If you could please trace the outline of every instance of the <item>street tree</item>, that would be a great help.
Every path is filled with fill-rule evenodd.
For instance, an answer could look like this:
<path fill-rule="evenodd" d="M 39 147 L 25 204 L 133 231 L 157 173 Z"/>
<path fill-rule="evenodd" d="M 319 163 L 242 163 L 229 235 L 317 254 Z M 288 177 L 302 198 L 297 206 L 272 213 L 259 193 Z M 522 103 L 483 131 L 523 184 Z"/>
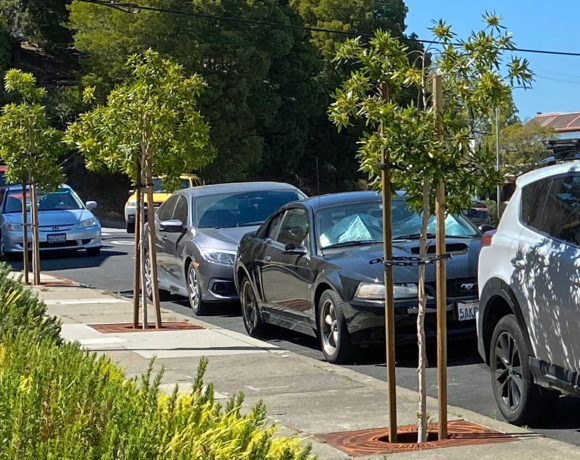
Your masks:
<path fill-rule="evenodd" d="M 389 33 L 378 31 L 366 46 L 360 39 L 347 40 L 337 53 L 336 61 L 356 66 L 350 76 L 336 92 L 330 110 L 330 119 L 341 129 L 358 120 L 366 123 L 367 131 L 361 139 L 358 156 L 362 170 L 368 174 L 373 186 L 386 188 L 385 207 L 390 207 L 389 193 L 404 188 L 408 205 L 422 214 L 420 249 L 418 299 L 419 395 L 418 426 L 419 442 L 425 442 L 427 434 L 426 391 L 425 370 L 426 364 L 424 320 L 426 306 L 425 283 L 426 265 L 435 260 L 427 255 L 428 225 L 433 213 L 437 214 L 438 235 L 437 252 L 444 252 L 444 212 L 455 213 L 467 208 L 477 190 L 497 184 L 498 176 L 495 170 L 495 153 L 487 148 L 481 135 L 481 126 L 488 123 L 496 107 L 505 109 L 511 102 L 512 85 L 528 87 L 532 79 L 527 60 L 511 56 L 507 61 L 504 52 L 513 48 L 512 38 L 495 15 L 485 13 L 485 29 L 472 33 L 466 40 L 458 40 L 450 26 L 439 20 L 431 29 L 439 52 L 430 67 L 426 65 L 431 49 L 409 51 L 407 47 Z M 440 437 L 446 437 L 446 381 L 446 350 L 438 356 L 439 371 Z M 385 215 L 386 311 L 387 325 L 392 302 L 392 267 L 390 263 L 390 214 Z M 437 255 L 438 314 L 446 311 L 444 262 L 442 253 Z M 409 104 L 401 100 L 401 95 L 410 88 L 414 89 L 417 98 Z M 391 414 L 391 433 L 396 435 L 396 414 Z M 394 367 L 394 352 L 387 347 L 387 359 L 391 352 Z M 445 344 L 445 337 L 439 337 L 440 343 Z"/>
<path fill-rule="evenodd" d="M 107 169 L 111 171 L 125 173 L 136 186 L 141 197 L 146 189 L 147 199 L 138 199 L 137 215 L 140 215 L 141 203 L 147 202 L 149 277 L 147 281 L 151 283 L 151 294 L 156 313 L 156 325 L 161 328 L 161 320 L 157 282 L 157 271 L 153 199 L 153 176 L 162 176 L 169 192 L 178 188 L 180 174 L 197 170 L 211 162 L 214 157 L 214 151 L 209 145 L 209 127 L 197 109 L 197 100 L 206 86 L 204 80 L 198 75 L 186 76 L 181 66 L 151 50 L 147 50 L 144 54 L 130 57 L 128 67 L 131 77 L 127 83 L 118 85 L 108 95 L 107 102 L 80 116 L 79 120 L 69 125 L 65 139 L 85 156 L 87 168 L 91 170 Z M 136 250 L 142 245 L 140 231 L 135 232 L 135 315 L 138 313 L 139 274 L 144 269 Z M 85 89 L 85 100 L 89 101 L 94 98 L 94 87 Z M 133 321 L 136 327 L 137 319 L 136 315 Z"/>
<path fill-rule="evenodd" d="M 33 75 L 16 69 L 11 69 L 5 73 L 5 90 L 9 96 L 14 97 L 15 101 L 5 105 L 0 116 L 0 157 L 7 166 L 7 183 L 22 183 L 22 217 L 24 277 L 28 284 L 28 215 L 27 196 L 30 196 L 30 208 L 32 224 L 32 244 L 34 283 L 40 284 L 40 273 L 38 227 L 38 211 L 36 197 L 36 188 L 54 189 L 63 182 L 64 176 L 58 162 L 61 155 L 67 150 L 62 140 L 62 133 L 49 125 L 49 119 L 42 104 L 46 94 L 45 90 L 36 86 L 36 80 Z M 30 184 L 30 193 L 26 190 Z"/>

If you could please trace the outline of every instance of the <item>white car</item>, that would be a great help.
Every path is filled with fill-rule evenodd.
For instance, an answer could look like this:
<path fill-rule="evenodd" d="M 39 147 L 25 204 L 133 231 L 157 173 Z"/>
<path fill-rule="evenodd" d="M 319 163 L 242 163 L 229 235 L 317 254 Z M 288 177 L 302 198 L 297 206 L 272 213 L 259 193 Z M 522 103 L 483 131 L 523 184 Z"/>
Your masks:
<path fill-rule="evenodd" d="M 575 161 L 539 169 L 521 176 L 517 182 L 516 189 L 503 215 L 496 233 L 484 235 L 478 268 L 478 278 L 480 305 L 477 317 L 478 347 L 482 357 L 489 363 L 494 394 L 500 411 L 509 422 L 521 424 L 537 421 L 542 417 L 551 417 L 561 393 L 580 396 L 580 162 Z"/>

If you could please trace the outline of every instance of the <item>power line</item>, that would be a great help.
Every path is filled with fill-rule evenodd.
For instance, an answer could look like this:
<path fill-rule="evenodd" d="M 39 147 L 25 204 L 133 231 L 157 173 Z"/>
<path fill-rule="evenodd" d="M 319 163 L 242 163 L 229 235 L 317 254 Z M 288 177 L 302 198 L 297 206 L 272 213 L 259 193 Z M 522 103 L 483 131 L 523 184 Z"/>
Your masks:
<path fill-rule="evenodd" d="M 114 9 L 131 14 L 140 11 L 147 11 L 178 15 L 207 19 L 226 22 L 232 22 L 253 25 L 314 32 L 321 32 L 340 35 L 358 37 L 356 36 L 370 37 L 374 34 L 351 31 L 343 31 L 323 28 L 303 26 L 248 19 L 244 18 L 228 16 L 220 16 L 189 11 L 183 11 L 158 7 L 146 6 L 135 3 L 98 0 L 76 0 L 79 2 L 93 4 Z M 580 57 L 580 52 L 558 51 L 515 47 L 517 48 L 501 48 L 502 50 L 511 51 L 516 51 L 522 53 L 528 53 L 576 57 Z M 435 40 L 413 39 L 419 43 L 428 44 L 440 45 L 441 43 Z M 459 46 L 461 44 L 457 43 L 455 45 Z"/>

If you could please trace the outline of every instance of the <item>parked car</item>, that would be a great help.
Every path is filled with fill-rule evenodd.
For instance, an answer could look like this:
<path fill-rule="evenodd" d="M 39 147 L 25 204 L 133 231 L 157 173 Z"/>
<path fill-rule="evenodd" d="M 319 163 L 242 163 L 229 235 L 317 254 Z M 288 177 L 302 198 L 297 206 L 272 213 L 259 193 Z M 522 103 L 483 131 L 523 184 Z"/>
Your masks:
<path fill-rule="evenodd" d="M 89 256 L 96 256 L 100 254 L 101 244 L 101 226 L 98 220 L 91 212 L 98 204 L 94 201 L 82 202 L 73 189 L 66 185 L 62 185 L 56 192 L 44 192 L 39 189 L 37 193 L 38 199 L 39 238 L 41 251 L 60 250 L 85 250 Z M 0 190 L 1 213 L 0 218 L 0 255 L 4 258 L 23 251 L 22 240 L 23 233 L 22 222 L 23 194 L 21 185 L 10 185 Z M 27 192 L 26 201 L 26 210 L 30 212 L 30 196 Z M 31 241 L 31 231 L 29 231 L 29 241 Z M 30 223 L 30 214 L 27 221 Z"/>
<path fill-rule="evenodd" d="M 300 190 L 289 184 L 270 182 L 253 182 L 202 186 L 180 190 L 169 198 L 158 210 L 155 218 L 158 277 L 161 294 L 174 293 L 187 296 L 193 312 L 198 315 L 206 314 L 212 302 L 220 302 L 238 300 L 233 278 L 233 267 L 238 242 L 245 233 L 254 231 L 277 209 L 287 203 L 306 198 Z M 146 268 L 147 279 L 151 279 L 150 267 Z M 150 281 L 147 285 L 150 295 Z"/>
<path fill-rule="evenodd" d="M 135 223 L 137 195 L 136 191 L 132 191 L 126 202 L 124 209 L 126 228 L 127 233 L 135 233 Z M 155 177 L 153 180 L 153 188 L 154 192 L 153 197 L 155 210 L 172 195 L 165 190 L 162 177 Z M 180 177 L 180 185 L 181 189 L 184 189 L 196 186 L 201 185 L 201 180 L 196 175 L 188 174 L 182 174 Z M 147 205 L 147 198 L 145 195 L 145 210 Z"/>
<path fill-rule="evenodd" d="M 505 210 L 496 233 L 484 235 L 478 273 L 480 292 L 480 309 L 477 322 L 479 352 L 490 367 L 493 390 L 500 412 L 510 423 L 521 424 L 533 422 L 542 416 L 550 417 L 561 393 L 580 396 L 580 257 L 580 161 L 546 167 L 523 175 L 518 179 L 515 192 Z"/>
<path fill-rule="evenodd" d="M 384 266 L 379 260 L 382 256 L 382 205 L 380 196 L 374 192 L 350 192 L 317 197 L 284 206 L 271 217 L 255 232 L 247 235 L 241 240 L 235 265 L 236 283 L 240 296 L 243 321 L 249 336 L 260 336 L 266 322 L 319 337 L 325 358 L 331 362 L 343 362 L 351 358 L 354 346 L 384 343 Z M 475 335 L 475 312 L 477 308 L 476 270 L 481 234 L 464 216 L 449 215 L 446 220 L 447 250 L 459 253 L 447 263 L 448 332 L 451 337 Z M 417 285 L 418 267 L 394 266 L 396 339 L 399 344 L 416 342 Z M 403 196 L 399 195 L 392 202 L 393 253 L 395 257 L 418 257 L 421 217 L 406 206 Z M 426 289 L 429 297 L 425 322 L 427 336 L 432 339 L 436 333 L 435 297 L 435 266 L 431 263 L 427 266 Z M 429 234 L 429 253 L 435 252 L 434 235 Z M 435 219 L 429 221 L 429 232 L 435 232 Z"/>
<path fill-rule="evenodd" d="M 482 226 L 490 226 L 491 222 L 488 207 L 484 202 L 477 200 L 473 200 L 471 208 L 463 212 L 463 215 L 469 219 L 473 224 L 479 227 Z"/>

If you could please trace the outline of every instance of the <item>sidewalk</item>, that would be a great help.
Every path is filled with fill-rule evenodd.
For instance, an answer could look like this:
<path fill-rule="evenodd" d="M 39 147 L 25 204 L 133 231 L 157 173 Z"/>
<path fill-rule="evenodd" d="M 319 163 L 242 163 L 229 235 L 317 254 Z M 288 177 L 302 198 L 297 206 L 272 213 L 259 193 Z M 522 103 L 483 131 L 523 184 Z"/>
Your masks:
<path fill-rule="evenodd" d="M 282 425 L 284 434 L 294 433 L 310 439 L 315 453 L 323 460 L 351 458 L 347 453 L 338 450 L 313 436 L 317 434 L 384 427 L 387 423 L 386 384 L 381 381 L 344 368 L 301 356 L 253 338 L 166 310 L 162 311 L 164 322 L 189 322 L 200 329 L 102 333 L 88 325 L 126 323 L 132 321 L 132 302 L 95 289 L 90 289 L 43 275 L 44 286 L 33 288 L 47 305 L 49 315 L 59 316 L 63 322 L 62 335 L 66 340 L 77 340 L 88 350 L 107 354 L 124 368 L 129 378 L 145 372 L 152 357 L 156 356 L 155 369 L 165 368 L 162 389 L 170 391 L 176 384 L 185 389 L 190 385 L 201 356 L 209 357 L 209 364 L 205 380 L 214 383 L 217 398 L 226 399 L 240 390 L 246 395 L 245 404 L 249 407 L 260 400 L 264 401 L 271 419 Z M 387 458 L 422 459 L 506 458 L 580 459 L 580 448 L 557 441 L 537 436 L 526 430 L 491 419 L 470 411 L 449 406 L 449 420 L 464 419 L 500 432 L 518 435 L 514 442 L 455 447 L 390 454 Z M 397 392 L 399 426 L 416 424 L 417 393 L 398 387 Z M 430 398 L 428 411 L 437 415 L 436 401 Z M 386 458 L 385 455 L 357 458 Z"/>

